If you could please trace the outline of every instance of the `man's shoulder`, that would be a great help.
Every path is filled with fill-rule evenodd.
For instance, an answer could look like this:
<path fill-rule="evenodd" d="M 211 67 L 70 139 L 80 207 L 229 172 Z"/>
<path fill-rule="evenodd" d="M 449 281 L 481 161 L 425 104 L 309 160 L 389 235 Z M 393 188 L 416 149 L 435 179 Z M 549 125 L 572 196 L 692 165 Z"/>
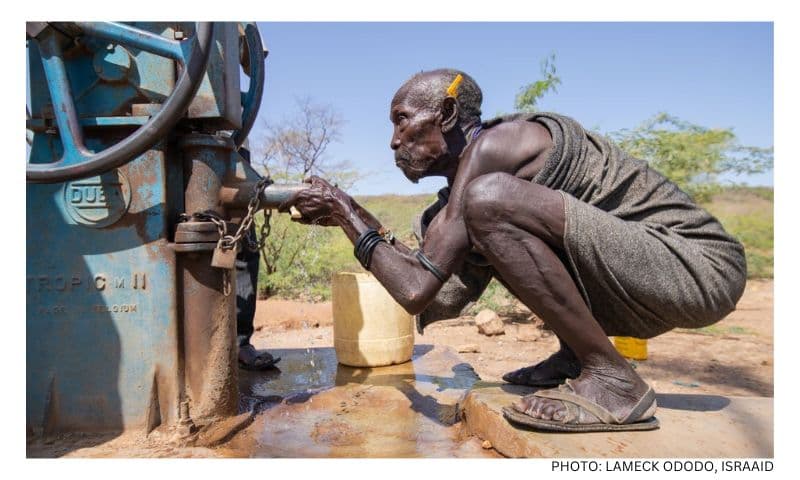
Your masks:
<path fill-rule="evenodd" d="M 474 155 L 481 159 L 481 161 L 518 163 L 522 159 L 536 157 L 541 151 L 549 149 L 552 145 L 552 138 L 549 131 L 543 124 L 520 117 L 509 121 L 505 121 L 484 129 L 476 140 L 474 147 Z"/>

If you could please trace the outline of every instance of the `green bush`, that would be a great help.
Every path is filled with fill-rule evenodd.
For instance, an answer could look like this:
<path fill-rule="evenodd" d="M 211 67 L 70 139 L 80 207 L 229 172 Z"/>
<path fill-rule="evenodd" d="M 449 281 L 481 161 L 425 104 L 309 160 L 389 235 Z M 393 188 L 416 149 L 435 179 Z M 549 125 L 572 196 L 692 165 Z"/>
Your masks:
<path fill-rule="evenodd" d="M 772 167 L 773 149 L 741 145 L 731 128 L 710 128 L 694 124 L 662 112 L 647 120 L 635 128 L 614 132 L 609 135 L 622 149 L 634 157 L 648 161 L 651 167 L 662 173 L 698 202 L 706 202 L 724 190 L 723 186 L 717 178 L 723 173 L 750 174 L 767 171 Z"/>
<path fill-rule="evenodd" d="M 747 259 L 749 278 L 772 278 L 774 261 L 773 254 L 774 229 L 773 202 L 773 189 L 766 187 L 732 187 L 724 190 L 710 201 L 704 205 L 710 212 L 717 217 L 727 231 L 738 239 L 744 246 Z"/>

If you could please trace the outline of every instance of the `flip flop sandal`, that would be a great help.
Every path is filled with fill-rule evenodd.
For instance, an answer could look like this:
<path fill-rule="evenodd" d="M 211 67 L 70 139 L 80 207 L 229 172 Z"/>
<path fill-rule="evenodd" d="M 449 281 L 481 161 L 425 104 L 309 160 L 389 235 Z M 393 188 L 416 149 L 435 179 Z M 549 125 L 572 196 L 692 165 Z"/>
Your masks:
<path fill-rule="evenodd" d="M 653 416 L 657 407 L 655 393 L 651 387 L 624 418 L 617 418 L 605 408 L 583 397 L 577 395 L 568 381 L 556 389 L 538 391 L 532 394 L 538 397 L 558 400 L 562 401 L 568 411 L 561 421 L 539 419 L 519 411 L 513 407 L 503 407 L 503 414 L 510 422 L 539 430 L 562 432 L 593 432 L 638 431 L 653 430 L 659 428 L 659 420 Z"/>
<path fill-rule="evenodd" d="M 262 371 L 271 368 L 280 361 L 281 357 L 273 357 L 268 353 L 263 353 L 256 356 L 256 360 L 253 364 L 249 364 L 239 360 L 239 367 L 245 370 L 254 371 Z M 262 358 L 266 355 L 270 358 L 262 363 L 258 363 L 258 359 Z"/>

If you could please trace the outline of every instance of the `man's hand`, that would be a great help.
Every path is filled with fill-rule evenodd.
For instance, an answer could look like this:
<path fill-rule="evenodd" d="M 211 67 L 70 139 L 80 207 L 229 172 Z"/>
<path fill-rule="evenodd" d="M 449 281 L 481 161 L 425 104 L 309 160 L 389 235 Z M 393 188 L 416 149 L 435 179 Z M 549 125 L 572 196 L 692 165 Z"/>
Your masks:
<path fill-rule="evenodd" d="M 349 196 L 337 187 L 332 185 L 322 178 L 315 176 L 311 176 L 303 181 L 312 184 L 310 188 L 299 191 L 277 208 L 281 212 L 288 212 L 291 207 L 295 207 L 303 216 L 298 218 L 292 220 L 300 223 L 327 226 L 339 226 L 341 218 L 348 215 L 351 205 Z"/>

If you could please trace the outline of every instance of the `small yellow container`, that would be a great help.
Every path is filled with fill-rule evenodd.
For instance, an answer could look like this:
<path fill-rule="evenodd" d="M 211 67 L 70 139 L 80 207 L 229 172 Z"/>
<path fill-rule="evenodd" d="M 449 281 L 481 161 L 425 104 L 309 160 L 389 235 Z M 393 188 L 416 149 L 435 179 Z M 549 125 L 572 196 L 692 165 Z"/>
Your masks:
<path fill-rule="evenodd" d="M 332 297 L 334 346 L 339 363 L 356 367 L 374 367 L 404 363 L 412 358 L 414 343 L 414 318 L 400 306 L 370 273 L 336 273 L 332 279 Z"/>
<path fill-rule="evenodd" d="M 618 352 L 624 357 L 635 360 L 646 360 L 648 356 L 647 344 L 647 340 L 633 337 L 614 337 L 614 345 Z"/>

